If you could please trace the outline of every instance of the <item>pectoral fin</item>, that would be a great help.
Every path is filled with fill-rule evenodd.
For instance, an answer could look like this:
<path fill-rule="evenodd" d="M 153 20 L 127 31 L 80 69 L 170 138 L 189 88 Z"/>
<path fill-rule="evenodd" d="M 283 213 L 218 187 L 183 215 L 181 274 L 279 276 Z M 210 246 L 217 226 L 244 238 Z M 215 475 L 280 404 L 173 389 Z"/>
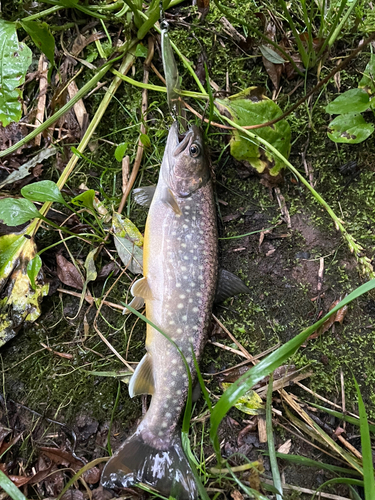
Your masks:
<path fill-rule="evenodd" d="M 153 299 L 152 294 L 146 277 L 143 277 L 135 282 L 132 286 L 131 288 L 131 292 L 134 297 L 139 297 L 145 300 L 146 299 Z"/>
<path fill-rule="evenodd" d="M 223 269 L 219 271 L 218 283 L 216 292 L 215 303 L 219 303 L 230 297 L 234 296 L 241 293 L 249 293 L 250 291 L 248 287 L 244 283 L 242 280 L 232 273 Z"/>
<path fill-rule="evenodd" d="M 161 201 L 171 208 L 177 215 L 181 215 L 182 213 L 177 201 L 173 194 L 169 188 L 164 188 L 161 198 Z"/>
<path fill-rule="evenodd" d="M 156 188 L 155 184 L 151 186 L 145 186 L 137 188 L 133 190 L 133 198 L 137 204 L 147 207 L 150 207 Z"/>
<path fill-rule="evenodd" d="M 138 365 L 135 371 L 130 380 L 129 387 L 129 393 L 130 397 L 143 394 L 148 394 L 152 395 L 154 392 L 154 382 L 152 370 L 152 360 L 151 356 L 148 352 L 142 359 Z"/>
<path fill-rule="evenodd" d="M 144 299 L 141 297 L 135 296 L 132 300 L 128 305 L 132 307 L 137 310 L 140 310 L 144 305 Z M 129 314 L 132 312 L 128 309 L 124 309 L 123 314 Z"/>

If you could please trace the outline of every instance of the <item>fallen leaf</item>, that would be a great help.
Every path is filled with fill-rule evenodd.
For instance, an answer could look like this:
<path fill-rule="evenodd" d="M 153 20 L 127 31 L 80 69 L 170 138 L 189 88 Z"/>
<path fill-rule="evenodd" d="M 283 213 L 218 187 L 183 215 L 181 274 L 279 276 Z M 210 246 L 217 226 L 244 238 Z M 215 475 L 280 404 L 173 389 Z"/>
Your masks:
<path fill-rule="evenodd" d="M 116 248 L 120 258 L 129 271 L 135 274 L 139 274 L 143 272 L 143 252 L 141 248 L 143 244 L 143 237 L 135 225 L 128 219 L 123 218 L 120 214 L 115 213 L 112 219 L 112 229 Z"/>
<path fill-rule="evenodd" d="M 82 276 L 75 266 L 64 257 L 60 254 L 56 255 L 57 269 L 57 275 L 61 282 L 68 286 L 82 290 L 84 284 Z"/>
<path fill-rule="evenodd" d="M 240 126 L 249 126 L 268 122 L 280 116 L 282 112 L 278 105 L 263 94 L 263 89 L 256 87 L 251 87 L 226 99 L 216 99 L 215 103 L 221 114 L 228 116 Z M 235 128 L 230 143 L 230 152 L 235 159 L 242 162 L 247 166 L 252 167 L 264 178 L 268 177 L 268 181 L 274 179 L 275 181 L 285 167 L 284 162 L 274 155 L 255 140 L 252 141 Z M 268 142 L 287 158 L 289 157 L 291 133 L 289 124 L 285 120 L 281 120 L 272 126 L 253 130 L 257 135 Z"/>
<path fill-rule="evenodd" d="M 279 453 L 288 454 L 290 450 L 292 442 L 291 439 L 289 439 L 279 447 L 277 451 Z"/>
<path fill-rule="evenodd" d="M 42 269 L 40 269 L 37 275 L 37 283 L 34 290 L 27 273 L 27 265 L 36 256 L 36 246 L 33 239 L 28 233 L 28 227 L 22 232 L 17 234 L 13 233 L 0 237 L 0 292 L 3 297 L 0 301 L 0 346 L 4 345 L 7 341 L 13 338 L 21 325 L 26 322 L 33 322 L 41 315 L 40 304 L 42 298 L 48 294 L 49 285 L 43 283 L 44 277 Z"/>
<path fill-rule="evenodd" d="M 241 411 L 249 415 L 259 415 L 265 413 L 264 404 L 262 400 L 258 394 L 254 390 L 250 389 L 242 396 L 237 400 L 234 406 Z M 224 390 L 224 391 L 232 385 L 224 382 L 221 384 Z"/>
<path fill-rule="evenodd" d="M 308 340 L 311 340 L 316 338 L 328 331 L 332 327 L 335 322 L 342 324 L 348 310 L 348 306 L 346 305 L 338 310 L 335 314 L 331 315 L 318 330 L 309 337 Z M 341 300 L 341 298 L 332 303 L 329 309 L 330 312 Z"/>

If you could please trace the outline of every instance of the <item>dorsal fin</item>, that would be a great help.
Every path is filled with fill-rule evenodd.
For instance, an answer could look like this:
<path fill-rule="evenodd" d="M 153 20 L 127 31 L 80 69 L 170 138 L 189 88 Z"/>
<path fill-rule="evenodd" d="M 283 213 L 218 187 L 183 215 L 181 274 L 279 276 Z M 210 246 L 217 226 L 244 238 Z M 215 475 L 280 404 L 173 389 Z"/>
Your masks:
<path fill-rule="evenodd" d="M 146 352 L 146 355 L 142 358 L 130 380 L 129 387 L 129 394 L 132 398 L 137 395 L 146 394 L 154 394 L 154 380 L 152 370 L 152 359 L 150 354 Z"/>
<path fill-rule="evenodd" d="M 172 209 L 177 215 L 181 215 L 183 213 L 182 212 L 175 197 L 169 188 L 165 187 L 162 192 L 161 201 Z"/>
<path fill-rule="evenodd" d="M 249 293 L 250 291 L 248 287 L 244 283 L 241 279 L 232 273 L 223 269 L 222 268 L 219 272 L 217 288 L 216 292 L 215 303 L 219 303 L 230 297 L 234 296 L 241 293 Z"/>
<path fill-rule="evenodd" d="M 134 297 L 140 297 L 144 299 L 153 299 L 152 294 L 148 284 L 147 278 L 143 277 L 135 282 L 132 286 L 131 289 L 131 293 L 132 293 Z"/>

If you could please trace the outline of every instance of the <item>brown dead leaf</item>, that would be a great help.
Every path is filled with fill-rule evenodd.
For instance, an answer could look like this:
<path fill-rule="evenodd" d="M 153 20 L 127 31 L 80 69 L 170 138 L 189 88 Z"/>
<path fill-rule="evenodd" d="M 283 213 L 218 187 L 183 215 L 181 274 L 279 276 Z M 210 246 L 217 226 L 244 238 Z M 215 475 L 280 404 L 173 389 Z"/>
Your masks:
<path fill-rule="evenodd" d="M 79 470 L 84 464 L 83 461 L 76 458 L 69 452 L 65 450 L 58 448 L 44 447 L 40 447 L 39 450 L 54 463 L 58 465 L 61 465 L 65 467 L 71 467 L 75 469 L 78 467 Z"/>
<path fill-rule="evenodd" d="M 291 446 L 292 442 L 291 439 L 289 439 L 279 447 L 277 451 L 278 453 L 289 454 L 289 453 Z"/>
<path fill-rule="evenodd" d="M 100 470 L 96 467 L 94 467 L 84 472 L 82 476 L 84 480 L 85 480 L 87 484 L 95 484 L 99 482 L 101 474 Z"/>
<path fill-rule="evenodd" d="M 242 494 L 237 490 L 233 490 L 231 493 L 231 498 L 232 496 L 233 500 L 243 500 L 244 498 Z"/>
<path fill-rule="evenodd" d="M 70 488 L 61 498 L 61 500 L 84 500 L 84 496 L 82 491 L 72 488 Z"/>
<path fill-rule="evenodd" d="M 57 269 L 57 273 L 58 277 L 62 283 L 71 287 L 81 290 L 83 289 L 83 280 L 81 275 L 75 266 L 64 257 L 60 254 L 56 255 Z"/>
<path fill-rule="evenodd" d="M 340 308 L 336 313 L 329 317 L 319 329 L 308 338 L 309 341 L 316 338 L 328 331 L 332 327 L 334 323 L 338 322 L 338 323 L 342 324 L 345 317 L 347 313 L 348 306 L 343 306 L 345 307 Z M 341 300 L 341 298 L 332 303 L 329 309 L 330 312 Z"/>
<path fill-rule="evenodd" d="M 14 475 L 8 475 L 9 479 L 18 487 L 20 487 L 26 484 L 30 481 L 31 477 Z"/>
<path fill-rule="evenodd" d="M 6 149 L 24 138 L 27 134 L 27 127 L 23 123 L 19 122 L 20 123 L 12 123 L 5 127 L 0 124 L 0 150 L 2 151 Z M 21 147 L 16 153 L 20 153 L 20 152 Z"/>

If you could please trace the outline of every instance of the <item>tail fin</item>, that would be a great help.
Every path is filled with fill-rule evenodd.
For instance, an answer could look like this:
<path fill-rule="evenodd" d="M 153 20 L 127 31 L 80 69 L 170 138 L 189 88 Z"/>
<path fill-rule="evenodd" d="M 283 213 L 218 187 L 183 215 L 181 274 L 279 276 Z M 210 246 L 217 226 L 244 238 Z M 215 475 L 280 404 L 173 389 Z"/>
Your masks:
<path fill-rule="evenodd" d="M 179 436 L 175 435 L 171 441 L 162 449 L 157 449 L 145 442 L 140 431 L 137 432 L 127 439 L 116 453 L 109 461 L 104 468 L 101 480 L 102 487 L 111 488 L 117 487 L 123 488 L 132 486 L 139 482 L 147 484 L 155 488 L 161 493 L 167 497 L 171 495 L 178 500 L 197 500 L 197 489 L 192 470 L 184 453 Z"/>

